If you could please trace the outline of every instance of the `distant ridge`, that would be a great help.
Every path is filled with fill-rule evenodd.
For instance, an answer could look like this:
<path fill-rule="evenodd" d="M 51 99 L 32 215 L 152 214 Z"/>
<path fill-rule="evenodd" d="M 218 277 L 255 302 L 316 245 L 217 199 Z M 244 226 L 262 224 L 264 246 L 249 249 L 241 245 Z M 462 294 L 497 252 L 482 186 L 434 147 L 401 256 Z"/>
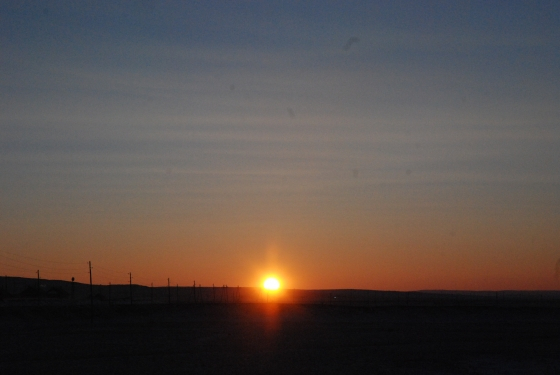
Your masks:
<path fill-rule="evenodd" d="M 31 303 L 58 304 L 122 304 L 126 303 L 145 304 L 247 303 L 259 303 L 266 302 L 376 307 L 387 306 L 441 306 L 538 305 L 560 306 L 560 291 L 520 291 L 514 290 L 492 291 L 442 290 L 394 291 L 351 289 L 318 289 L 314 290 L 294 289 L 286 289 L 276 292 L 268 293 L 261 288 L 252 287 L 200 286 L 165 286 L 151 287 L 135 284 L 119 284 L 105 285 L 93 284 L 93 299 L 89 284 L 68 281 L 41 279 L 38 286 L 37 279 L 19 277 L 5 276 L 0 278 L 0 301 L 4 304 L 27 304 Z"/>

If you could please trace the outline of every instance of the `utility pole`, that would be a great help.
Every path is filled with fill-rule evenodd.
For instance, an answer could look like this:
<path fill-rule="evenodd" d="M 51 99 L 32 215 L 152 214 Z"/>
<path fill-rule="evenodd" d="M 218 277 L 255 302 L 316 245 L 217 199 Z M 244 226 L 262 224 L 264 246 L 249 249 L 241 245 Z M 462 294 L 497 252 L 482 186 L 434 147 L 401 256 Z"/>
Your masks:
<path fill-rule="evenodd" d="M 129 277 L 130 293 L 130 303 L 132 306 L 133 301 L 132 290 L 132 276 L 130 271 L 129 273 Z"/>
<path fill-rule="evenodd" d="M 216 302 L 215 299 L 215 290 L 214 283 L 212 287 L 213 295 L 213 302 L 215 303 Z"/>
<path fill-rule="evenodd" d="M 170 306 L 171 304 L 171 293 L 170 284 L 170 280 L 168 277 L 168 302 Z"/>
<path fill-rule="evenodd" d="M 151 304 L 153 304 L 153 281 L 151 284 Z"/>
<path fill-rule="evenodd" d="M 196 303 L 196 283 L 197 282 L 193 281 L 193 293 L 194 303 Z"/>
<path fill-rule="evenodd" d="M 74 300 L 74 287 L 75 289 L 74 282 L 75 278 L 73 276 L 71 279 L 71 299 Z"/>
<path fill-rule="evenodd" d="M 91 261 L 88 262 L 89 266 L 90 285 L 90 305 L 91 321 L 93 324 L 93 296 L 92 277 L 92 272 Z"/>

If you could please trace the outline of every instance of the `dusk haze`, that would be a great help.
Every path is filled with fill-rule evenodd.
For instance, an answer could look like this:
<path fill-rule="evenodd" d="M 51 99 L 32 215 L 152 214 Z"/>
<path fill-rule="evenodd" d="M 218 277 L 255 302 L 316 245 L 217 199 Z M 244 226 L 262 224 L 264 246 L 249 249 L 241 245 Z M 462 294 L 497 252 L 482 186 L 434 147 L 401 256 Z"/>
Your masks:
<path fill-rule="evenodd" d="M 89 283 L 89 261 L 94 285 L 127 284 L 193 286 L 262 287 L 269 276 L 275 278 L 269 291 L 297 289 L 358 289 L 396 291 L 441 290 L 560 290 L 560 1 L 0 1 L 0 275 L 49 279 Z"/>

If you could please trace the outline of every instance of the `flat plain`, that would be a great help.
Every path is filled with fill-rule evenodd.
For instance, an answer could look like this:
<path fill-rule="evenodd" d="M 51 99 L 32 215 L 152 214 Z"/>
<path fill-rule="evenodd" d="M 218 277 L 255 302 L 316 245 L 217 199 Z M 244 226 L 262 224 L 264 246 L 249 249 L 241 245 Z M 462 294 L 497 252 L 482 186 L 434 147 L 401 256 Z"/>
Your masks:
<path fill-rule="evenodd" d="M 88 306 L 0 306 L 0 373 L 5 374 L 204 374 L 227 374 L 236 373 L 259 374 L 329 374 L 352 373 L 391 374 L 560 374 L 560 309 L 556 306 L 432 306 L 428 307 L 408 306 L 373 307 L 263 303 L 122 306 L 96 307 L 92 320 Z"/>

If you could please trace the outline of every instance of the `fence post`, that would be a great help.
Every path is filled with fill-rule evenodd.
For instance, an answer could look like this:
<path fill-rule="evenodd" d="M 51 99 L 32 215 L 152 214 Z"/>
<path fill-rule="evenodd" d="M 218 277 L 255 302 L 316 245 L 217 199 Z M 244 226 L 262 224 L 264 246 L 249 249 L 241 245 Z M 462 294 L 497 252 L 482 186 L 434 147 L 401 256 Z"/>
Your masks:
<path fill-rule="evenodd" d="M 130 303 L 132 306 L 133 302 L 132 285 L 132 276 L 130 271 L 129 273 L 129 277 L 130 293 Z"/>
<path fill-rule="evenodd" d="M 38 275 L 37 279 L 38 295 L 38 302 L 40 305 L 41 300 L 41 296 L 40 283 L 40 272 L 41 271 L 37 270 L 37 275 Z"/>
<path fill-rule="evenodd" d="M 193 281 L 193 300 L 195 304 L 196 302 L 196 283 L 197 282 Z"/>

